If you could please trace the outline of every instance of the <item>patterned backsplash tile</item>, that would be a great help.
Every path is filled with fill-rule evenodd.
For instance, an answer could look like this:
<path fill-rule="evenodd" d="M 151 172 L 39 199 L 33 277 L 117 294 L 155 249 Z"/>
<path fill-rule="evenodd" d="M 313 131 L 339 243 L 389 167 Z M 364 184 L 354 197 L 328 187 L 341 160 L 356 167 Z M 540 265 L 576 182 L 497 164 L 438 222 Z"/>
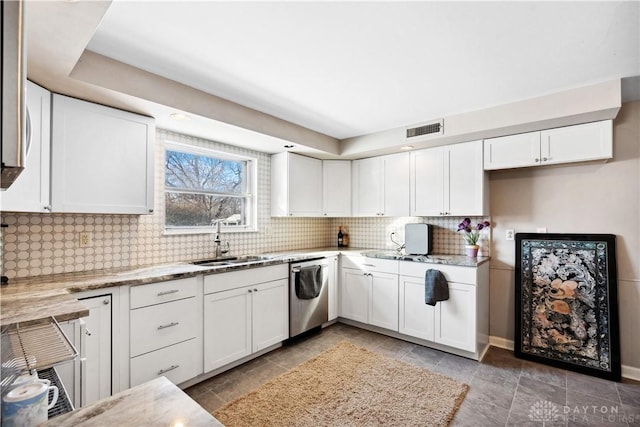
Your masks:
<path fill-rule="evenodd" d="M 385 249 L 395 248 L 388 235 L 395 230 L 397 242 L 404 242 L 404 224 L 411 222 L 427 222 L 434 226 L 434 252 L 445 254 L 464 254 L 464 241 L 455 231 L 462 218 L 270 218 L 270 155 L 167 131 L 158 129 L 156 137 L 156 171 L 154 215 L 38 214 L 2 212 L 2 222 L 9 225 L 2 230 L 2 274 L 10 278 L 36 276 L 50 274 L 122 267 L 134 267 L 154 264 L 195 260 L 213 256 L 213 234 L 170 235 L 164 233 L 163 215 L 164 211 L 164 156 L 163 143 L 167 140 L 258 158 L 258 232 L 224 233 L 223 239 L 230 242 L 232 253 L 238 255 L 337 246 L 338 225 L 349 234 L 351 247 Z M 91 244 L 86 247 L 79 247 L 78 240 L 80 232 L 91 232 Z M 490 233 L 486 232 L 481 239 L 481 255 L 488 255 Z"/>

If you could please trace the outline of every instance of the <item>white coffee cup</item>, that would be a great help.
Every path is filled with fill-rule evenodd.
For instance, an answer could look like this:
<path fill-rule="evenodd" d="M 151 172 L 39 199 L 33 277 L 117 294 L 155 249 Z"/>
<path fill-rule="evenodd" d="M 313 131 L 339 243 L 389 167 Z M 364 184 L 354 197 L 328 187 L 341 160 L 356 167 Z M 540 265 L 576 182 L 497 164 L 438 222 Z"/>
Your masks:
<path fill-rule="evenodd" d="M 48 410 L 54 406 L 58 399 L 59 389 L 55 386 L 51 386 L 48 380 L 36 379 L 31 381 L 25 382 L 10 390 L 3 398 L 2 413 L 2 425 L 6 427 L 19 427 L 34 426 L 47 421 L 48 417 Z M 48 401 L 49 389 L 53 389 L 53 398 L 50 404 Z"/>

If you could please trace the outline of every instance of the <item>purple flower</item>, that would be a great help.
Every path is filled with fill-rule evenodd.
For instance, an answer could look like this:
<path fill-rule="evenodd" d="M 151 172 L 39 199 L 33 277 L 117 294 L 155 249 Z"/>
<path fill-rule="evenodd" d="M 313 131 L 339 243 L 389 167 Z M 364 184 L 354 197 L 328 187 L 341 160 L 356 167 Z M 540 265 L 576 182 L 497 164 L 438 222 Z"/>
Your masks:
<path fill-rule="evenodd" d="M 480 235 L 479 231 L 489 227 L 490 225 L 489 221 L 485 221 L 478 223 L 474 228 L 471 224 L 470 218 L 464 218 L 462 222 L 458 226 L 457 231 L 464 231 L 465 233 L 464 238 L 467 244 L 472 245 L 476 245 Z"/>

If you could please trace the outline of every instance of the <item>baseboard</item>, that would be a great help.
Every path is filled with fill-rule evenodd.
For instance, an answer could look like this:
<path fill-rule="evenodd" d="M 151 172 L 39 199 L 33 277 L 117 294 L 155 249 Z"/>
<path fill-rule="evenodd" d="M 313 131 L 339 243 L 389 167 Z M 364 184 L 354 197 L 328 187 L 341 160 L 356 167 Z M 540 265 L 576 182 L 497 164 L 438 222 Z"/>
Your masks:
<path fill-rule="evenodd" d="M 633 380 L 640 381 L 640 368 L 623 365 L 621 367 L 621 374 L 623 378 L 631 379 Z"/>
<path fill-rule="evenodd" d="M 499 337 L 494 336 L 490 336 L 489 339 L 489 344 L 492 346 L 496 347 L 513 351 L 514 347 L 514 341 Z"/>
<path fill-rule="evenodd" d="M 514 341 L 503 338 L 502 337 L 490 336 L 489 339 L 489 344 L 492 346 L 509 350 L 513 351 L 514 347 Z M 621 376 L 624 378 L 640 381 L 640 368 L 630 366 L 622 365 L 621 368 Z"/>

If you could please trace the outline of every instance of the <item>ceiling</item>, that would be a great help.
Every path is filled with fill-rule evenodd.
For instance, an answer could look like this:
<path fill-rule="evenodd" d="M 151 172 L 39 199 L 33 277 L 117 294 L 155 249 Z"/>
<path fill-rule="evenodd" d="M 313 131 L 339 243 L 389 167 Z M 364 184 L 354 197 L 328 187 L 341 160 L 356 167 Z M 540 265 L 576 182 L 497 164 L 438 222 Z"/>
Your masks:
<path fill-rule="evenodd" d="M 312 131 L 321 144 L 461 113 L 474 111 L 604 81 L 640 76 L 640 2 L 308 2 L 124 1 L 59 3 L 56 16 L 63 22 L 70 17 L 87 17 L 77 38 L 83 49 L 264 114 Z M 189 110 L 189 103 L 158 102 L 136 93 L 135 87 L 125 94 L 145 102 L 119 101 L 155 116 L 160 126 L 206 137 L 215 136 L 215 127 L 230 127 L 200 109 Z M 171 106 L 195 115 L 192 123 L 175 124 L 166 120 Z M 263 145 L 263 151 L 279 151 L 290 135 L 271 132 L 272 146 Z M 95 81 L 81 89 L 68 82 L 75 97 L 84 90 L 100 101 L 101 91 Z M 36 39 L 29 43 L 48 45 L 46 49 L 56 49 L 42 34 L 34 30 Z M 33 25 L 50 26 L 51 15 L 44 16 Z M 75 37 L 71 28 L 59 28 L 70 39 Z M 60 72 L 60 78 L 69 78 L 70 70 Z M 42 5 L 30 4 L 37 15 Z M 29 56 L 29 66 L 40 59 Z M 85 7 L 83 11 L 69 12 L 73 8 Z M 93 7 L 77 3 L 100 3 Z M 44 72 L 42 64 L 34 69 Z M 121 87 L 114 84 L 109 92 Z"/>

